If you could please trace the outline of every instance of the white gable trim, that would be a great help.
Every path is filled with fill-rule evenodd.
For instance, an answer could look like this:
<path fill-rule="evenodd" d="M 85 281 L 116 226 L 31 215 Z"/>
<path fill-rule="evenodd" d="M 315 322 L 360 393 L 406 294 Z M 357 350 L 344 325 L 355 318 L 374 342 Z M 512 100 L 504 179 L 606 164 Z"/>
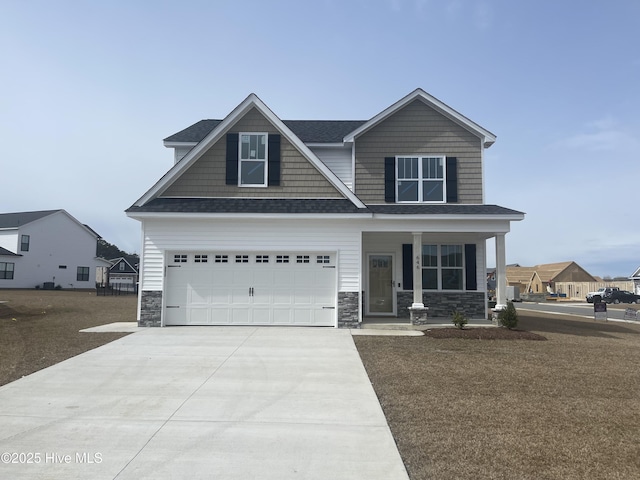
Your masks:
<path fill-rule="evenodd" d="M 200 142 L 195 146 L 149 190 L 134 205 L 141 206 L 160 195 L 165 190 L 183 173 L 212 146 L 240 119 L 252 108 L 258 109 L 282 135 L 286 137 L 315 168 L 322 173 L 329 182 L 348 199 L 360 208 L 366 208 L 358 197 L 302 142 L 256 95 L 252 93 Z"/>
<path fill-rule="evenodd" d="M 430 95 L 423 90 L 419 88 L 389 107 L 355 130 L 344 138 L 344 143 L 354 142 L 356 138 L 375 126 L 410 103 L 417 99 L 422 101 L 472 133 L 481 138 L 485 148 L 489 147 L 496 141 L 496 136 L 434 97 Z"/>

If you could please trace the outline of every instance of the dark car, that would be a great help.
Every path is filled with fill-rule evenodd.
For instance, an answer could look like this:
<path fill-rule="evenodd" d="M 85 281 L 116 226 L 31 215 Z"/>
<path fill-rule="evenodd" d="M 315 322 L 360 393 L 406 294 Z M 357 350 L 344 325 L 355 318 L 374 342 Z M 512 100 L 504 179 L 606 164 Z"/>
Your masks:
<path fill-rule="evenodd" d="M 628 291 L 621 291 L 612 291 L 608 293 L 603 296 L 602 300 L 607 303 L 612 303 L 616 304 L 621 303 L 636 303 L 640 304 L 640 295 L 638 295 Z"/>

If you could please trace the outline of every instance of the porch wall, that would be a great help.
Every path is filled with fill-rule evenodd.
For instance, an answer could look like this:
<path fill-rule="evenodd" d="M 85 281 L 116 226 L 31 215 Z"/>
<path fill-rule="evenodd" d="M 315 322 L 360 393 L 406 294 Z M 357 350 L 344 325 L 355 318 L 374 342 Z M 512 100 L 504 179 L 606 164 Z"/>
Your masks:
<path fill-rule="evenodd" d="M 486 319 L 486 302 L 487 298 L 485 292 L 475 291 L 446 292 L 436 291 L 423 291 L 423 302 L 425 306 L 429 308 L 428 316 L 435 318 L 451 318 L 454 311 L 458 311 L 463 313 L 468 317 L 472 319 Z M 408 309 L 413 303 L 413 291 L 401 291 L 397 293 L 397 305 L 398 317 L 403 318 L 409 318 L 410 314 Z"/>

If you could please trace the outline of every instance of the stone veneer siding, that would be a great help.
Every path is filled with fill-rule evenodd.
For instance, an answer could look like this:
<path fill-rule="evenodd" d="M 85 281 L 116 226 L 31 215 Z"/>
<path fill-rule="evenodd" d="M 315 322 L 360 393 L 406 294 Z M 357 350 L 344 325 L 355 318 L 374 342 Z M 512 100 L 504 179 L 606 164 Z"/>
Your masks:
<path fill-rule="evenodd" d="M 360 328 L 359 317 L 359 292 L 338 292 L 338 328 Z"/>
<path fill-rule="evenodd" d="M 141 291 L 141 306 L 140 319 L 137 326 L 144 327 L 161 327 L 162 297 L 162 291 Z"/>
<path fill-rule="evenodd" d="M 479 319 L 485 319 L 485 311 L 486 293 L 474 291 L 450 292 L 443 292 L 423 291 L 423 302 L 425 306 L 429 308 L 428 315 L 431 318 L 451 318 L 452 314 L 456 310 L 462 312 L 470 318 Z M 398 317 L 403 318 L 410 318 L 409 308 L 413 303 L 413 291 L 404 291 L 397 294 L 397 303 Z"/>

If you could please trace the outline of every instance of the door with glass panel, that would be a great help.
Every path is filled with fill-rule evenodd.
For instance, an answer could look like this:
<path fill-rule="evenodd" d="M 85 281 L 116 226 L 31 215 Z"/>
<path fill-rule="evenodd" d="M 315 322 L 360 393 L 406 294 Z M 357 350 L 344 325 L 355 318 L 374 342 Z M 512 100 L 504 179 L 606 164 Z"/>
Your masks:
<path fill-rule="evenodd" d="M 368 254 L 368 280 L 367 313 L 373 315 L 396 315 L 395 288 L 395 283 L 393 273 L 393 254 Z"/>

